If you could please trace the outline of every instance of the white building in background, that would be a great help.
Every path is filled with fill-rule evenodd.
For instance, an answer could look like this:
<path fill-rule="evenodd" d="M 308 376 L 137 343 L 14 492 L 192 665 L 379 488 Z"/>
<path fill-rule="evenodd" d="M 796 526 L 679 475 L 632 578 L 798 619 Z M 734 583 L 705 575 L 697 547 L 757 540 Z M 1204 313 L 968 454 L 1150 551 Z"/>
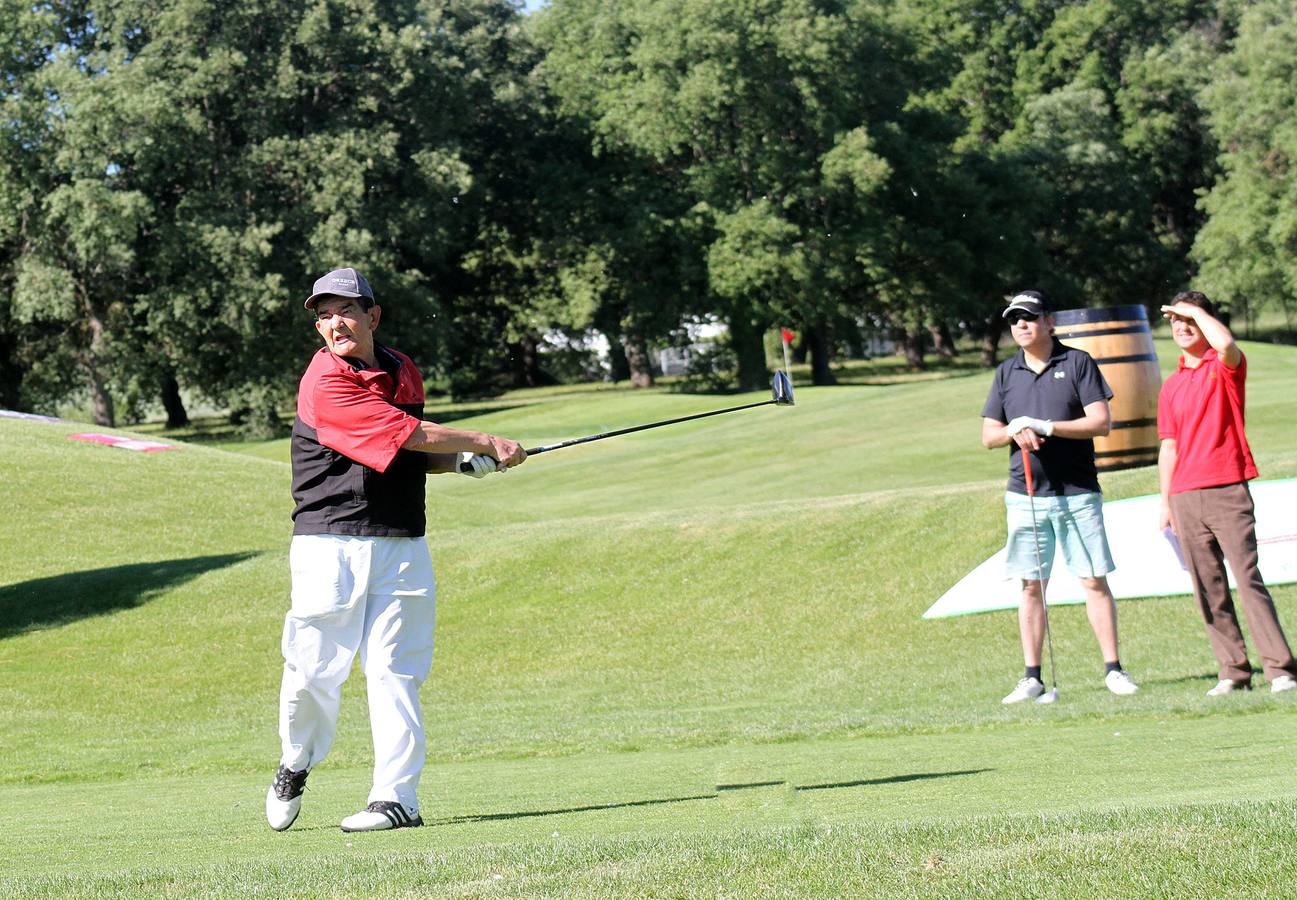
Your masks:
<path fill-rule="evenodd" d="M 867 359 L 882 356 L 889 356 L 896 352 L 895 342 L 891 339 L 883 336 L 877 332 L 869 332 L 863 340 L 861 348 Z"/>
<path fill-rule="evenodd" d="M 680 375 L 686 374 L 693 354 L 691 347 L 667 347 L 658 351 L 658 366 L 663 376 Z"/>
<path fill-rule="evenodd" d="M 728 326 L 714 316 L 701 321 L 685 323 L 684 330 L 690 342 L 684 346 L 663 348 L 657 352 L 657 361 L 661 374 L 665 376 L 686 374 L 691 360 L 709 344 L 728 333 Z"/>
<path fill-rule="evenodd" d="M 544 353 L 547 348 L 555 350 L 569 348 L 593 352 L 604 366 L 608 366 L 610 353 L 610 345 L 608 339 L 603 333 L 593 329 L 589 329 L 583 332 L 579 338 L 575 339 L 560 331 L 552 331 L 543 335 L 540 351 Z"/>

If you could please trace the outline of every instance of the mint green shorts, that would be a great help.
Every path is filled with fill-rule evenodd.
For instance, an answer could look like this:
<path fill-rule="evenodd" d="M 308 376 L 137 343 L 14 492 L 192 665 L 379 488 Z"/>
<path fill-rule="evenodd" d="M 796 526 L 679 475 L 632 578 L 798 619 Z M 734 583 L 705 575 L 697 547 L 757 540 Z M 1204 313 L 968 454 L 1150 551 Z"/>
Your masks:
<path fill-rule="evenodd" d="M 1092 493 L 1058 496 L 1038 496 L 1034 498 L 1036 529 L 1039 539 L 1040 569 L 1047 579 L 1052 569 L 1056 546 L 1060 546 L 1069 572 L 1078 577 L 1094 577 L 1106 575 L 1115 568 L 1104 528 L 1101 493 Z M 1005 497 L 1007 514 L 1006 577 L 1034 580 L 1039 578 L 1031 518 L 1032 497 L 1007 491 Z"/>

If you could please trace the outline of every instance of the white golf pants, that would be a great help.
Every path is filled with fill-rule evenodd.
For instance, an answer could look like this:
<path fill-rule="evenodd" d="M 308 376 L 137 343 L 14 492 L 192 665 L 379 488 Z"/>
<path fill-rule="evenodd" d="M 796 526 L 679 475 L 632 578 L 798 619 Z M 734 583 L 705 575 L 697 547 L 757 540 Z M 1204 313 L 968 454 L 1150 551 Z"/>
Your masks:
<path fill-rule="evenodd" d="M 294 535 L 289 552 L 292 581 L 291 608 L 285 621 L 281 650 L 285 661 L 280 698 L 281 764 L 297 771 L 323 761 L 333 744 L 342 688 L 358 652 L 365 677 L 375 759 L 372 789 L 367 802 L 397 801 L 413 812 L 418 810 L 416 791 L 427 748 L 418 692 L 429 671 L 433 655 L 435 614 L 435 579 L 425 538 Z"/>

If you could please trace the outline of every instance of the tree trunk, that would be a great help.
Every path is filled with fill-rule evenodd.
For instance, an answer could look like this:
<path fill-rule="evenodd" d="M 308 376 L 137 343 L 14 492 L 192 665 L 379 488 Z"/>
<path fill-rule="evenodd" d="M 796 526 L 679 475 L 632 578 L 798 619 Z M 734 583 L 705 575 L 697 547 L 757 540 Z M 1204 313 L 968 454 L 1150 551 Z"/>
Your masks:
<path fill-rule="evenodd" d="M 94 424 L 110 427 L 115 427 L 115 418 L 114 401 L 103 380 L 99 373 L 97 360 L 92 354 L 88 354 L 81 359 L 81 365 L 86 375 L 91 394 L 92 408 L 92 419 Z"/>
<path fill-rule="evenodd" d="M 92 311 L 87 320 L 91 334 L 90 348 L 80 356 L 79 362 L 86 375 L 91 394 L 93 423 L 115 428 L 115 413 L 113 400 L 100 371 L 99 350 L 103 347 L 105 329 L 102 319 Z"/>
<path fill-rule="evenodd" d="M 654 380 L 652 371 L 651 358 L 648 352 L 646 343 L 642 337 L 627 335 L 622 342 L 628 367 L 630 380 L 633 387 L 644 388 L 653 386 Z"/>
<path fill-rule="evenodd" d="M 763 338 L 765 323 L 757 321 L 752 309 L 742 302 L 737 302 L 730 313 L 729 321 L 731 345 L 737 360 L 737 379 L 740 390 L 753 391 L 767 387 L 767 371 L 765 347 Z"/>
<path fill-rule="evenodd" d="M 625 381 L 631 377 L 631 370 L 625 346 L 620 339 L 609 335 L 609 361 L 610 377 L 614 382 Z"/>
<path fill-rule="evenodd" d="M 907 327 L 904 332 L 902 341 L 904 356 L 907 364 L 911 369 L 923 370 L 927 367 L 924 356 L 925 350 L 925 329 L 918 327 Z"/>
<path fill-rule="evenodd" d="M 536 387 L 544 383 L 544 377 L 540 370 L 538 348 L 536 339 L 530 335 L 525 335 L 519 342 L 512 347 L 511 359 L 513 363 L 513 371 L 514 383 L 516 387 Z"/>
<path fill-rule="evenodd" d="M 953 338 L 948 324 L 944 319 L 935 324 L 929 325 L 928 330 L 931 339 L 934 352 L 943 359 L 950 360 L 955 358 L 956 352 Z"/>
<path fill-rule="evenodd" d="M 996 366 L 998 359 L 998 345 L 1004 326 L 1004 320 L 999 310 L 989 315 L 985 322 L 981 347 L 981 365 L 985 368 L 992 368 Z"/>
<path fill-rule="evenodd" d="M 162 402 L 167 415 L 166 428 L 171 429 L 186 427 L 191 423 L 179 391 L 179 385 L 173 374 L 168 373 L 163 377 L 162 388 Z"/>
<path fill-rule="evenodd" d="M 810 352 L 812 381 L 813 385 L 833 385 L 837 383 L 831 371 L 831 355 L 830 344 L 823 327 L 819 326 L 812 327 L 808 326 L 805 331 L 805 342 Z"/>
<path fill-rule="evenodd" d="M 14 359 L 13 342 L 10 335 L 0 334 L 0 408 L 16 410 L 20 409 L 21 386 L 24 372 Z"/>

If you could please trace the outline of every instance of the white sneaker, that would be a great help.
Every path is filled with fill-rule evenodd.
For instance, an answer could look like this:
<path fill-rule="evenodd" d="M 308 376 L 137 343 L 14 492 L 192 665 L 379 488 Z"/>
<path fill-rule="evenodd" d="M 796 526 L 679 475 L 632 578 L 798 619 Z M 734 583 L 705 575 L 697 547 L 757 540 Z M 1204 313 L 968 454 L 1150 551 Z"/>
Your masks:
<path fill-rule="evenodd" d="M 1251 690 L 1250 682 L 1237 682 L 1227 679 L 1221 679 L 1216 686 L 1206 692 L 1206 696 L 1222 696 L 1237 691 Z"/>
<path fill-rule="evenodd" d="M 1293 676 L 1285 675 L 1280 675 L 1271 682 L 1271 693 L 1277 693 L 1297 689 L 1297 680 Z"/>
<path fill-rule="evenodd" d="M 1002 699 L 1002 704 L 1011 704 L 1036 699 L 1044 693 L 1045 688 L 1041 681 L 1033 677 L 1023 677 L 1018 682 L 1014 690 Z"/>
<path fill-rule="evenodd" d="M 1135 693 L 1139 690 L 1138 686 L 1125 670 L 1112 670 L 1105 675 L 1105 685 L 1111 693 L 1118 695 L 1130 695 Z"/>
<path fill-rule="evenodd" d="M 366 809 L 343 819 L 340 827 L 343 832 L 361 832 L 387 830 L 396 828 L 417 827 L 425 824 L 416 811 L 413 815 L 400 803 L 392 801 L 376 801 L 369 804 Z"/>
<path fill-rule="evenodd" d="M 305 782 L 310 770 L 293 771 L 280 764 L 272 785 L 268 791 L 265 804 L 267 821 L 273 830 L 282 831 L 290 827 L 297 818 L 300 811 Z"/>

